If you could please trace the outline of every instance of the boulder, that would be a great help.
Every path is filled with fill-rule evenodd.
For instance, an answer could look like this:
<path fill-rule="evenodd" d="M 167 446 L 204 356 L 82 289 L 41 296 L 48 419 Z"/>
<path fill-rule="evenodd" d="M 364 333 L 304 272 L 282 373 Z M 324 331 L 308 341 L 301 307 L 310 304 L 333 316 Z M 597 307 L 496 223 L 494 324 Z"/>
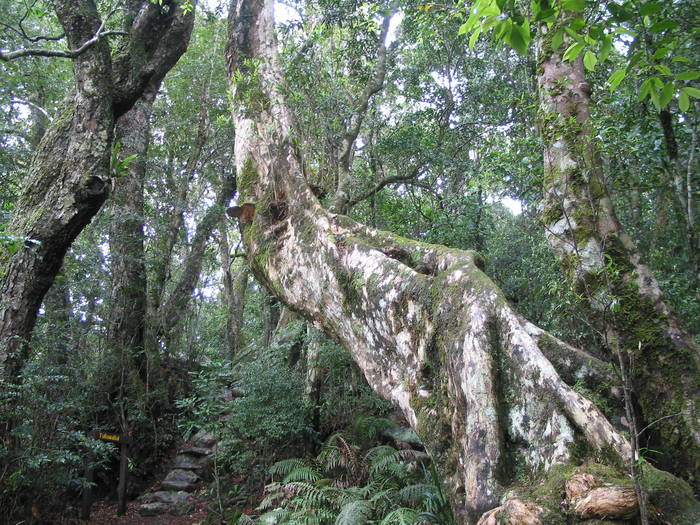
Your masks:
<path fill-rule="evenodd" d="M 193 497 L 185 491 L 157 491 L 150 495 L 153 501 L 163 503 L 170 505 L 180 503 L 188 503 L 194 501 Z"/>

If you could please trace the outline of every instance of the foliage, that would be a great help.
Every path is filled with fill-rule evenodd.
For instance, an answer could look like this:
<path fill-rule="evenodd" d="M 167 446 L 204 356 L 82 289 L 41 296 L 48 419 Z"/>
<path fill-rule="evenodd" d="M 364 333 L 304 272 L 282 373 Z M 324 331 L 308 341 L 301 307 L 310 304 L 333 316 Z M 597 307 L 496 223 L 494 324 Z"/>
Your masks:
<path fill-rule="evenodd" d="M 330 436 L 317 458 L 310 460 L 292 458 L 278 462 L 269 469 L 274 481 L 266 486 L 265 495 L 258 508 L 262 513 L 254 523 L 277 523 L 281 524 L 310 523 L 346 525 L 363 524 L 414 524 L 427 522 L 446 525 L 454 523 L 447 503 L 442 494 L 439 481 L 431 472 L 425 452 L 409 449 L 399 450 L 387 445 L 380 445 L 364 450 L 352 444 L 341 433 Z"/>

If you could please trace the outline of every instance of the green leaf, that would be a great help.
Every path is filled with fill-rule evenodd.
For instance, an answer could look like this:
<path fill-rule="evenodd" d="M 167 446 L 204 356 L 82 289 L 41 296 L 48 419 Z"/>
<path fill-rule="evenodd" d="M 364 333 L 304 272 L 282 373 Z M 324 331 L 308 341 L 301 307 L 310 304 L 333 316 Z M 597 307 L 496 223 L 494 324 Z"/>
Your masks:
<path fill-rule="evenodd" d="M 586 6 L 586 0 L 562 0 L 561 4 L 563 9 L 573 11 L 579 12 L 583 12 Z"/>
<path fill-rule="evenodd" d="M 482 31 L 482 27 L 477 27 L 472 34 L 469 40 L 469 49 L 473 49 Z"/>
<path fill-rule="evenodd" d="M 674 83 L 668 83 L 663 86 L 660 98 L 660 105 L 662 109 L 666 107 L 670 102 L 673 98 L 673 96 L 676 90 Z"/>
<path fill-rule="evenodd" d="M 507 43 L 520 54 L 525 56 L 528 52 L 529 45 L 531 38 L 529 28 L 526 24 L 521 25 L 513 24 L 511 28 L 510 34 L 506 36 Z"/>
<path fill-rule="evenodd" d="M 683 87 L 680 92 L 684 92 L 691 97 L 696 98 L 700 98 L 700 89 L 695 88 L 691 87 Z"/>
<path fill-rule="evenodd" d="M 552 37 L 551 43 L 552 51 L 555 51 L 562 45 L 563 41 L 563 37 L 564 33 L 562 29 L 558 29 Z"/>
<path fill-rule="evenodd" d="M 639 11 L 642 16 L 646 16 L 654 14 L 660 12 L 663 6 L 663 3 L 658 1 L 649 1 L 644 4 Z"/>
<path fill-rule="evenodd" d="M 626 69 L 620 69 L 616 71 L 609 77 L 608 82 L 610 85 L 610 92 L 612 93 L 618 86 L 622 81 L 626 75 Z"/>
<path fill-rule="evenodd" d="M 675 78 L 682 81 L 694 80 L 700 77 L 700 72 L 684 72 L 676 75 Z"/>
<path fill-rule="evenodd" d="M 652 33 L 658 33 L 669 29 L 673 29 L 679 26 L 677 22 L 668 19 L 656 23 L 652 25 L 648 30 Z"/>
<path fill-rule="evenodd" d="M 661 106 L 659 94 L 658 90 L 655 88 L 653 88 L 649 90 L 649 95 L 651 100 L 657 111 L 661 111 Z"/>
<path fill-rule="evenodd" d="M 646 79 L 648 80 L 643 81 L 641 85 L 640 86 L 640 90 L 638 95 L 638 99 L 640 102 L 644 100 L 649 94 L 652 88 L 651 84 L 650 79 Z"/>
<path fill-rule="evenodd" d="M 688 111 L 688 110 L 690 106 L 690 101 L 688 95 L 682 90 L 681 90 L 678 103 L 681 111 L 684 112 Z"/>
<path fill-rule="evenodd" d="M 672 62 L 688 63 L 692 62 L 690 58 L 679 56 L 677 56 L 672 58 Z"/>
<path fill-rule="evenodd" d="M 582 43 L 574 43 L 568 47 L 563 56 L 563 60 L 568 61 L 573 61 L 580 53 L 583 50 L 584 46 Z"/>
<path fill-rule="evenodd" d="M 589 50 L 587 50 L 584 55 L 583 61 L 586 69 L 590 71 L 594 71 L 597 63 L 597 58 L 593 52 Z"/>
<path fill-rule="evenodd" d="M 655 51 L 651 57 L 652 60 L 657 60 L 662 58 L 669 54 L 672 50 L 671 48 L 667 47 L 661 47 Z"/>
<path fill-rule="evenodd" d="M 599 54 L 599 58 L 600 62 L 604 62 L 608 57 L 612 47 L 613 42 L 612 35 L 607 35 L 603 35 L 603 41 L 601 46 L 601 50 Z"/>
<path fill-rule="evenodd" d="M 659 64 L 654 66 L 655 69 L 664 75 L 672 76 L 672 72 L 671 69 L 667 66 L 663 64 Z"/>

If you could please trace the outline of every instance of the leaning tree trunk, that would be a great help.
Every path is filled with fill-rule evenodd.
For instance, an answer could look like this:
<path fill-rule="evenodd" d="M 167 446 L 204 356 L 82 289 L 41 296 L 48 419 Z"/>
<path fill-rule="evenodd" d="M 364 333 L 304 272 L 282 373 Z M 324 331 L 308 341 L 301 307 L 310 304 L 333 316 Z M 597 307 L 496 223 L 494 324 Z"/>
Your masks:
<path fill-rule="evenodd" d="M 4 249 L 0 255 L 0 371 L 7 381 L 16 381 L 25 360 L 29 341 L 39 306 L 59 270 L 68 247 L 101 206 L 108 195 L 109 165 L 114 119 L 112 106 L 111 65 L 108 42 L 100 41 L 73 61 L 75 88 L 64 102 L 61 111 L 47 130 L 34 155 L 27 179 L 13 213 L 9 229 L 11 233 L 27 239 L 24 246 L 14 255 Z M 77 48 L 100 28 L 99 16 L 92 2 L 85 2 L 83 10 L 71 9 L 67 2 L 56 2 L 56 11 L 67 35 L 69 47 Z"/>
<path fill-rule="evenodd" d="M 638 251 L 616 217 L 611 200 L 604 186 L 601 160 L 590 122 L 590 87 L 586 81 L 581 57 L 573 61 L 564 61 L 562 57 L 566 44 L 554 52 L 546 25 L 540 27 L 539 58 L 540 130 L 544 144 L 544 221 L 549 245 L 567 271 L 571 283 L 588 301 L 593 322 L 603 334 L 605 343 L 615 360 L 631 366 L 632 383 L 646 424 L 653 424 L 651 431 L 658 434 L 657 446 L 662 447 L 665 456 L 659 462 L 663 467 L 694 481 L 696 488 L 700 486 L 700 352 L 690 336 L 686 333 L 663 299 L 659 284 L 647 266 L 641 263 Z"/>
<path fill-rule="evenodd" d="M 230 77 L 247 81 L 232 85 L 236 137 L 235 152 L 241 205 L 228 213 L 238 216 L 250 267 L 257 277 L 271 292 L 349 350 L 374 390 L 397 405 L 420 437 L 442 474 L 458 523 L 470 524 L 498 504 L 506 486 L 513 484 L 519 475 L 535 475 L 559 464 L 572 464 L 579 454 L 627 461 L 631 453 L 630 445 L 593 403 L 574 390 L 564 379 L 591 375 L 595 381 L 608 377 L 603 363 L 556 340 L 518 315 L 494 283 L 482 272 L 480 258 L 476 253 L 416 242 L 368 227 L 323 209 L 304 180 L 303 171 L 292 137 L 292 117 L 282 98 L 283 85 L 273 29 L 271 0 L 233 0 L 230 12 L 227 57 Z M 547 521 L 547 513 L 560 513 L 559 502 L 552 508 L 536 510 Z"/>
<path fill-rule="evenodd" d="M 125 34 L 112 57 L 106 38 L 100 38 L 84 52 L 73 59 L 75 87 L 66 98 L 60 115 L 51 123 L 33 158 L 29 173 L 10 222 L 9 233 L 27 239 L 24 247 L 14 254 L 3 251 L 0 255 L 0 373 L 7 381 L 16 381 L 25 360 L 37 310 L 53 281 L 72 242 L 98 211 L 107 197 L 110 186 L 110 160 L 115 119 L 128 111 L 147 88 L 159 82 L 177 61 L 186 48 L 194 21 L 194 10 L 186 13 L 172 0 L 165 0 L 157 5 L 149 0 L 139 0 L 125 4 Z M 68 46 L 74 50 L 93 38 L 102 27 L 102 22 L 93 0 L 55 0 L 52 4 L 65 33 Z"/>

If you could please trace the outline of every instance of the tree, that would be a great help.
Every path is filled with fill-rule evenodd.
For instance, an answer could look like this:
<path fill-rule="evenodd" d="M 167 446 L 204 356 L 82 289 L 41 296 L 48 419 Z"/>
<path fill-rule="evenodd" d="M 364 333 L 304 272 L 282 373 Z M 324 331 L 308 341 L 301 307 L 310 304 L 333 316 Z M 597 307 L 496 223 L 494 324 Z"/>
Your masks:
<path fill-rule="evenodd" d="M 631 452 L 630 444 L 593 403 L 570 387 L 578 373 L 600 382 L 609 377 L 605 363 L 556 339 L 519 316 L 483 270 L 479 254 L 413 241 L 373 229 L 324 209 L 309 188 L 295 142 L 293 117 L 287 109 L 272 20 L 272 1 L 234 0 L 230 8 L 227 59 L 235 105 L 236 157 L 240 206 L 233 212 L 239 219 L 249 264 L 259 281 L 283 301 L 349 350 L 374 390 L 397 405 L 423 441 L 441 473 L 456 517 L 462 523 L 476 523 L 484 512 L 496 507 L 505 487 L 514 481 L 516 465 L 530 473 L 552 470 L 555 464 L 574 464 L 576 448 L 581 447 L 592 457 L 608 455 L 610 462 L 629 460 Z M 552 508 L 533 510 L 543 516 L 560 512 L 560 498 Z M 682 503 L 685 515 L 694 512 L 692 498 Z M 668 483 L 681 483 L 664 476 L 661 485 Z M 511 492 L 510 506 L 518 499 Z"/>
<path fill-rule="evenodd" d="M 104 28 L 116 9 L 102 18 L 93 0 L 82 0 L 78 2 L 54 1 L 54 10 L 66 36 L 69 51 L 58 54 L 73 60 L 75 86 L 67 96 L 59 116 L 52 122 L 38 147 L 8 228 L 11 234 L 24 240 L 25 247 L 13 254 L 5 250 L 0 256 L 0 363 L 5 381 L 16 381 L 28 351 L 28 344 L 39 306 L 60 267 L 68 247 L 103 204 L 110 190 L 110 162 L 115 121 L 130 109 L 147 89 L 156 86 L 185 50 L 195 17 L 192 9 L 184 10 L 174 0 L 155 4 L 148 1 L 130 2 L 123 11 L 123 36 L 112 57 Z"/>

